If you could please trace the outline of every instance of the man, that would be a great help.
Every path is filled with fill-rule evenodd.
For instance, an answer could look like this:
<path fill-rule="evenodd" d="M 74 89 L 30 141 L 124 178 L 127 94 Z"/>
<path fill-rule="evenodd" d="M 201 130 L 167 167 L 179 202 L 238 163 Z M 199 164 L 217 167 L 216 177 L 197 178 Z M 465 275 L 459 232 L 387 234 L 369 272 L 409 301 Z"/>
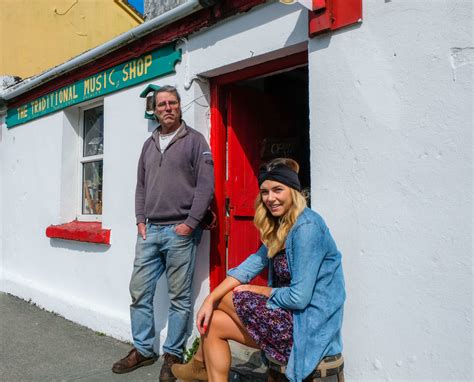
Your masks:
<path fill-rule="evenodd" d="M 155 335 L 154 324 L 153 299 L 157 282 L 162 274 L 166 274 L 170 304 L 168 315 L 168 335 L 163 345 L 164 361 L 160 373 L 160 381 L 175 381 L 170 365 L 181 362 L 188 320 L 191 310 L 191 287 L 193 276 L 196 248 L 200 240 L 201 232 L 199 224 L 205 214 L 213 196 L 213 164 L 209 147 L 202 135 L 188 126 L 181 118 L 180 96 L 173 86 L 164 86 L 155 91 L 154 97 L 156 117 L 160 125 L 144 144 L 138 166 L 135 206 L 138 232 L 134 265 L 130 286 L 132 301 L 130 308 L 134 347 L 127 356 L 114 364 L 111 370 L 116 373 L 126 373 L 142 366 L 154 364 L 156 357 L 153 348 Z"/>

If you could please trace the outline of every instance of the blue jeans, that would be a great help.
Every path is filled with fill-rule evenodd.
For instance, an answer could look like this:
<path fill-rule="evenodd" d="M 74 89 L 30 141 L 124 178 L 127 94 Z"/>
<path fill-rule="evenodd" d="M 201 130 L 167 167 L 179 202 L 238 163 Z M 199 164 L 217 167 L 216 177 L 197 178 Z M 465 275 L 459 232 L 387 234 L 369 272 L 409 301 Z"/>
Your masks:
<path fill-rule="evenodd" d="M 178 235 L 175 231 L 176 225 L 156 225 L 147 223 L 146 240 L 142 239 L 141 235 L 137 236 L 136 252 L 130 286 L 132 301 L 130 308 L 132 333 L 135 347 L 143 355 L 150 358 L 154 353 L 155 324 L 153 309 L 153 301 L 156 285 L 158 280 L 165 271 L 166 274 L 170 306 L 168 314 L 168 334 L 162 349 L 166 352 L 181 357 L 186 335 L 187 325 L 191 310 L 191 288 L 194 270 L 196 248 L 199 243 L 202 231 L 198 226 L 189 236 Z"/>

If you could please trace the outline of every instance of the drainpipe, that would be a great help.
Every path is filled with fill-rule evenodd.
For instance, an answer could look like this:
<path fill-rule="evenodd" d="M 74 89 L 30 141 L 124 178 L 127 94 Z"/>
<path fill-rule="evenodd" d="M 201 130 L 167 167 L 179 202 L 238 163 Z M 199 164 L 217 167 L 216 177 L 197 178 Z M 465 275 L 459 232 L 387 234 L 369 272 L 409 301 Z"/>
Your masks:
<path fill-rule="evenodd" d="M 199 10 L 216 4 L 220 0 L 188 0 L 187 2 L 176 7 L 155 18 L 136 27 L 103 44 L 84 53 L 35 77 L 28 79 L 0 92 L 0 103 L 10 100 L 22 94 L 78 67 L 82 66 L 142 37 L 156 29 L 161 28 L 173 22 L 189 15 Z"/>

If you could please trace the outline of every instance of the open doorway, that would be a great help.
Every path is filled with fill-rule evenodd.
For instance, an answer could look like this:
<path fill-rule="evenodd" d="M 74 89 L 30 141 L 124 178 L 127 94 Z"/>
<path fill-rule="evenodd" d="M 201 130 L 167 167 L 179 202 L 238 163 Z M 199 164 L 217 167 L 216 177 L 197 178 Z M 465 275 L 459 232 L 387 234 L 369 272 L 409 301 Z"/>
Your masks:
<path fill-rule="evenodd" d="M 212 233 L 211 242 L 211 288 L 215 287 L 225 276 L 227 269 L 237 266 L 250 254 L 256 251 L 260 245 L 259 235 L 253 224 L 254 202 L 258 192 L 257 176 L 259 167 L 264 163 L 276 157 L 287 157 L 295 159 L 300 165 L 300 180 L 304 189 L 309 192 L 310 178 L 308 76 L 307 52 L 262 65 L 257 68 L 243 70 L 240 77 L 235 73 L 215 79 L 212 85 L 212 114 L 211 147 L 215 161 L 216 181 L 216 206 L 219 222 L 217 230 Z M 255 283 L 262 284 L 266 282 L 265 276 L 254 279 Z"/>
<path fill-rule="evenodd" d="M 266 98 L 270 105 L 264 105 L 262 117 L 269 120 L 267 124 L 261 124 L 268 129 L 262 129 L 263 136 L 260 142 L 260 160 L 264 162 L 277 157 L 288 157 L 296 160 L 301 166 L 299 174 L 303 189 L 309 191 L 310 183 L 309 122 L 308 75 L 307 65 L 275 74 L 271 74 L 263 77 L 236 82 L 234 86 L 254 89 L 261 94 L 262 99 Z"/>

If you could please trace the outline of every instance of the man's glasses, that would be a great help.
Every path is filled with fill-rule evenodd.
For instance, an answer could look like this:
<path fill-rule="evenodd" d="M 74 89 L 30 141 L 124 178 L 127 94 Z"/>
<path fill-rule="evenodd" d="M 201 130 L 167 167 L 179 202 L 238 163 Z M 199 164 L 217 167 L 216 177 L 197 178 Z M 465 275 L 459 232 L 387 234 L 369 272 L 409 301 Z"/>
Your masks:
<path fill-rule="evenodd" d="M 178 106 L 179 102 L 176 100 L 172 100 L 170 101 L 164 101 L 157 104 L 157 108 L 160 109 L 173 108 Z"/>

